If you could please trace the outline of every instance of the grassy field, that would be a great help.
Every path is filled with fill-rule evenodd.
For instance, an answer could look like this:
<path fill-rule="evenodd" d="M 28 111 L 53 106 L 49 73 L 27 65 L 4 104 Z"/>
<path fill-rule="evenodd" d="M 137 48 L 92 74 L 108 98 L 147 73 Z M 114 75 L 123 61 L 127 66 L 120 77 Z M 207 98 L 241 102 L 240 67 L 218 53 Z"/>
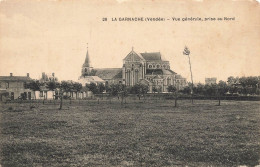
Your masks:
<path fill-rule="evenodd" d="M 146 102 L 140 101 L 129 101 L 122 106 L 119 101 L 114 100 L 111 105 L 108 101 L 94 101 L 75 101 L 71 104 L 66 100 L 62 110 L 58 110 L 58 104 L 49 103 L 45 104 L 21 104 L 17 103 L 11 104 L 1 104 L 0 109 L 0 139 L 1 158 L 0 163 L 2 167 L 9 166 L 126 166 L 235 166 L 243 165 L 252 166 L 259 165 L 260 153 L 260 113 L 259 102 L 245 101 L 222 101 L 221 106 L 216 106 L 217 101 L 208 101 L 199 100 L 193 105 L 187 100 L 178 101 L 179 105 L 176 109 L 173 101 L 151 100 Z"/>

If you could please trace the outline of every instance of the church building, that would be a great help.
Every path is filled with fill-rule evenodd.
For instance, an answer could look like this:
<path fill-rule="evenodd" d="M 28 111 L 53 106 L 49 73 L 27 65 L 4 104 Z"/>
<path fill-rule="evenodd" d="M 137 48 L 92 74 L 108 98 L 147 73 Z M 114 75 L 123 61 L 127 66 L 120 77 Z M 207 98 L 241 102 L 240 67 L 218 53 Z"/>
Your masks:
<path fill-rule="evenodd" d="M 165 60 L 162 56 L 160 52 L 144 53 L 136 53 L 132 48 L 132 51 L 123 59 L 123 63 L 122 74 L 123 83 L 128 86 L 132 86 L 138 83 L 148 84 L 151 92 L 153 88 L 155 88 L 160 92 L 167 92 L 167 89 L 169 85 L 174 85 L 177 87 L 176 77 L 177 73 L 176 73 L 170 69 L 170 65 L 169 61 Z M 178 84 L 178 88 L 181 88 L 185 86 L 187 85 L 183 85 L 180 87 Z M 182 78 L 185 82 L 186 84 L 186 79 Z"/>
<path fill-rule="evenodd" d="M 182 77 L 170 69 L 170 62 L 164 59 L 160 52 L 144 53 L 137 53 L 132 49 L 128 55 L 123 59 L 123 64 L 122 68 L 96 68 L 91 67 L 88 52 L 88 50 L 85 61 L 82 67 L 81 75 L 79 80 L 85 83 L 89 82 L 110 84 L 114 84 L 121 83 L 127 86 L 133 86 L 139 83 L 145 84 L 149 86 L 149 93 L 156 89 L 159 92 L 167 92 L 168 85 L 174 85 L 177 89 L 181 89 L 187 85 L 186 79 Z"/>

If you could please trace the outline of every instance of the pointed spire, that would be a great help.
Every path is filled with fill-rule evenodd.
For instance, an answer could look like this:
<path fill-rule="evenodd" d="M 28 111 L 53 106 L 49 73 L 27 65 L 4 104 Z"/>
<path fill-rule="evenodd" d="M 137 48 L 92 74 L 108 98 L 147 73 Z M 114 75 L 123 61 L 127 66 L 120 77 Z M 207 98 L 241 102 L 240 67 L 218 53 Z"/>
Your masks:
<path fill-rule="evenodd" d="M 134 48 L 132 45 L 132 50 L 133 52 Z"/>
<path fill-rule="evenodd" d="M 85 61 L 83 65 L 85 67 L 90 67 L 90 61 L 88 51 L 88 42 L 87 45 L 87 51 Z"/>

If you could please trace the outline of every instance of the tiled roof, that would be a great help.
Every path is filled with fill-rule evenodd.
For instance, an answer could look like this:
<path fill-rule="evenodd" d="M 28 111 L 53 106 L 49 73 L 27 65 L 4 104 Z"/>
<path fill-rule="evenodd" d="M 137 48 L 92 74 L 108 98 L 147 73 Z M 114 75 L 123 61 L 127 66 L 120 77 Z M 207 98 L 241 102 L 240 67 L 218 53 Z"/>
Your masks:
<path fill-rule="evenodd" d="M 122 77 L 122 68 L 104 68 L 100 69 L 93 69 L 97 71 L 96 72 L 95 75 L 99 77 L 104 80 L 115 79 L 121 79 Z"/>
<path fill-rule="evenodd" d="M 153 79 L 163 79 L 160 75 L 156 75 Z"/>
<path fill-rule="evenodd" d="M 140 53 L 145 60 L 148 61 L 161 61 L 162 60 L 160 52 L 153 52 L 151 53 Z"/>
<path fill-rule="evenodd" d="M 106 82 L 99 77 L 97 76 L 86 76 L 88 77 L 83 77 L 78 80 L 78 82 L 82 84 L 83 85 L 93 83 L 102 83 Z"/>
<path fill-rule="evenodd" d="M 0 81 L 20 81 L 24 82 L 27 81 L 31 81 L 33 80 L 29 77 L 25 76 L 0 76 Z"/>
<path fill-rule="evenodd" d="M 168 75 L 177 74 L 177 73 L 169 69 L 162 69 L 163 73 L 163 74 Z"/>
<path fill-rule="evenodd" d="M 123 60 L 126 60 L 127 57 L 132 54 L 135 55 L 137 55 L 140 59 L 145 60 L 140 53 L 136 52 L 132 50 Z"/>
<path fill-rule="evenodd" d="M 162 69 L 147 69 L 146 72 L 147 75 L 162 75 L 163 73 Z"/>
<path fill-rule="evenodd" d="M 169 69 L 147 69 L 146 72 L 147 75 L 169 75 L 178 74 L 173 71 Z"/>

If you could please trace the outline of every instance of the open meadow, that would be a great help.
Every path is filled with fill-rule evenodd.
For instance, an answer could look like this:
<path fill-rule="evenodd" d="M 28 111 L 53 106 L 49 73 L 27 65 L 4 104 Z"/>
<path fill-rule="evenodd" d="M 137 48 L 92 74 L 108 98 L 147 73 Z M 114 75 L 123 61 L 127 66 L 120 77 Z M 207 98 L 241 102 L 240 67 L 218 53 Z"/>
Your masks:
<path fill-rule="evenodd" d="M 14 103 L 0 104 L 0 132 L 1 166 L 77 166 L 192 166 L 255 166 L 259 164 L 260 160 L 260 114 L 259 101 L 222 101 L 219 107 L 217 101 L 203 100 L 196 100 L 193 106 L 189 100 L 178 100 L 178 108 L 174 107 L 174 100 L 150 100 L 145 102 L 137 100 L 128 100 L 126 104 L 122 104 L 115 98 L 110 105 L 110 101 L 85 100 L 77 101 L 64 101 L 63 110 L 58 110 L 60 104 L 51 102 L 41 103 Z"/>

